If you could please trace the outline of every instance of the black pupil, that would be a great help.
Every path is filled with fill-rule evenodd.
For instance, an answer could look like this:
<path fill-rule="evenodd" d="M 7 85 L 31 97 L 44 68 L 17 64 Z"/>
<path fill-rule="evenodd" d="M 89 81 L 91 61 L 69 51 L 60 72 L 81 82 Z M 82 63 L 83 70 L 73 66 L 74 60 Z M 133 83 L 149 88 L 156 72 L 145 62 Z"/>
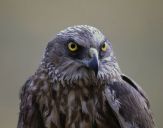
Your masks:
<path fill-rule="evenodd" d="M 75 44 L 71 44 L 71 48 L 75 48 L 76 45 Z"/>
<path fill-rule="evenodd" d="M 105 48 L 105 44 L 104 43 L 102 47 Z"/>

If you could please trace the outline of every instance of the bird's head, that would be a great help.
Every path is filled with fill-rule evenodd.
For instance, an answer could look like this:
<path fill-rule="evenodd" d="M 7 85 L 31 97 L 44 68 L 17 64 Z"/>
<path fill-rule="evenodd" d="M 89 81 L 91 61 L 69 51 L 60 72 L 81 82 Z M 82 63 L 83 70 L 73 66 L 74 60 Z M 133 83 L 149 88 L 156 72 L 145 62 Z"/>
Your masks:
<path fill-rule="evenodd" d="M 69 84 L 76 83 L 83 81 L 85 82 L 84 84 L 88 83 L 90 81 L 98 81 L 102 82 L 107 81 L 112 78 L 114 77 L 116 78 L 119 71 L 120 71 L 115 57 L 113 53 L 112 47 L 110 41 L 96 28 L 90 26 L 84 25 L 78 25 L 80 26 L 69 27 L 66 29 L 58 33 L 54 39 L 48 43 L 43 60 L 44 64 L 48 65 L 50 66 L 47 66 L 54 75 L 53 76 L 57 77 L 58 80 L 63 81 L 69 82 Z"/>

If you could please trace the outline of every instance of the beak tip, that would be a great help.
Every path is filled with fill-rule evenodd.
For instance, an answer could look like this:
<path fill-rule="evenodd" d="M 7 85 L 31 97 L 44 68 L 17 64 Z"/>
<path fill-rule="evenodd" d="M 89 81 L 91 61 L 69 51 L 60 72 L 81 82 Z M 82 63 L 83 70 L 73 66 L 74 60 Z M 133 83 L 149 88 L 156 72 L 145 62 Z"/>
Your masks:
<path fill-rule="evenodd" d="M 98 72 L 98 71 L 95 71 L 95 75 L 97 78 Z"/>
<path fill-rule="evenodd" d="M 94 71 L 96 78 L 98 74 L 99 63 L 97 58 L 95 56 L 92 60 L 91 62 L 90 60 L 89 67 Z"/>

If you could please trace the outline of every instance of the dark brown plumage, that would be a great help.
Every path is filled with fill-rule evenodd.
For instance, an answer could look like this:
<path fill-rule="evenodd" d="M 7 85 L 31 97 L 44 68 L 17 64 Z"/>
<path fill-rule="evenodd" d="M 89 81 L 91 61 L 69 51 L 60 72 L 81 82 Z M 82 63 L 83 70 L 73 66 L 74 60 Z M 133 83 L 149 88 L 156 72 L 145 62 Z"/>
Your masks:
<path fill-rule="evenodd" d="M 129 78 L 121 73 L 117 62 L 113 52 L 111 44 L 99 30 L 93 27 L 85 25 L 78 26 L 70 27 L 63 31 L 59 32 L 53 40 L 49 42 L 40 66 L 33 76 L 29 78 L 22 88 L 20 97 L 21 101 L 20 106 L 20 111 L 18 124 L 18 128 L 154 128 L 154 123 L 151 114 L 149 102 L 142 89 L 134 82 Z"/>

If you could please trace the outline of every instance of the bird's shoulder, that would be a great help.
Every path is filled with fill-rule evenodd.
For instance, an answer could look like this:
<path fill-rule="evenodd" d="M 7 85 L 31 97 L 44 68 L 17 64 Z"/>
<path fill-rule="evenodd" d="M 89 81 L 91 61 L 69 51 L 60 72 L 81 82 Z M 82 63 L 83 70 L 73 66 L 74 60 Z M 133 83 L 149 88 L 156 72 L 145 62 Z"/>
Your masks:
<path fill-rule="evenodd" d="M 47 80 L 46 73 L 45 72 L 41 72 L 40 74 L 40 72 L 36 72 L 35 74 L 29 77 L 23 85 L 20 93 L 20 97 L 23 93 L 25 93 L 29 92 L 30 94 L 35 93 L 42 87 L 40 86 L 43 86 Z"/>
<path fill-rule="evenodd" d="M 37 128 L 44 128 L 43 119 L 42 119 L 40 110 L 41 110 L 40 102 L 44 100 L 45 101 L 46 99 L 44 98 L 50 98 L 48 97 L 47 96 L 48 93 L 47 93 L 50 86 L 49 85 L 49 81 L 46 72 L 40 70 L 40 72 L 37 72 L 33 75 L 28 78 L 22 87 L 20 93 L 20 101 L 21 99 L 20 106 L 20 114 L 18 124 L 18 128 L 26 127 Z"/>
<path fill-rule="evenodd" d="M 123 75 L 121 80 L 108 83 L 105 90 L 105 96 L 110 106 L 113 110 L 120 123 L 122 127 L 127 127 L 146 128 L 153 128 L 154 126 L 154 124 L 152 116 L 148 99 L 141 87 L 128 77 L 124 75 Z"/>

